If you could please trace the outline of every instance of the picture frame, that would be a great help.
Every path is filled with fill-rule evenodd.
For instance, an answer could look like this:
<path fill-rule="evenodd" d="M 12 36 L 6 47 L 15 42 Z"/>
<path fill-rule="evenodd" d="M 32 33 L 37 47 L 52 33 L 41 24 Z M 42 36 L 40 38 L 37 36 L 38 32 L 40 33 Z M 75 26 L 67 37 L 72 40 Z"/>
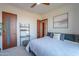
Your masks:
<path fill-rule="evenodd" d="M 65 13 L 60 15 L 54 16 L 53 21 L 53 28 L 60 28 L 61 29 L 68 28 L 68 13 Z"/>

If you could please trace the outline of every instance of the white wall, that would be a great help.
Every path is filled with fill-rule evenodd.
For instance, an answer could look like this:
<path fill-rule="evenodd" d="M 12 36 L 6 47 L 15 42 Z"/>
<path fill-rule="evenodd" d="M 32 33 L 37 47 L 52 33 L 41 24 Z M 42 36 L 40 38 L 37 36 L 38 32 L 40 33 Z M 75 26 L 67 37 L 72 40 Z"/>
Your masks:
<path fill-rule="evenodd" d="M 19 30 L 19 23 L 28 24 L 30 24 L 30 29 L 31 39 L 33 39 L 37 37 L 37 20 L 40 16 L 40 15 L 28 12 L 25 10 L 17 8 L 16 7 L 4 4 L 0 4 L 0 22 L 2 22 L 2 11 L 5 11 L 11 13 L 17 14 L 17 45 L 19 46 L 20 43 L 19 38 L 20 40 L 19 33 L 20 35 Z M 0 38 L 0 47 L 2 47 L 2 35 Z"/>
<path fill-rule="evenodd" d="M 67 33 L 75 34 L 79 34 L 79 4 L 69 4 L 62 6 L 57 9 L 53 10 L 50 12 L 43 15 L 43 18 L 48 18 L 48 32 L 54 32 Z M 69 17 L 68 22 L 68 29 L 57 29 L 53 28 L 53 17 L 57 15 L 64 14 L 62 13 L 67 13 L 68 12 L 69 13 L 68 16 L 69 14 L 68 19 Z"/>

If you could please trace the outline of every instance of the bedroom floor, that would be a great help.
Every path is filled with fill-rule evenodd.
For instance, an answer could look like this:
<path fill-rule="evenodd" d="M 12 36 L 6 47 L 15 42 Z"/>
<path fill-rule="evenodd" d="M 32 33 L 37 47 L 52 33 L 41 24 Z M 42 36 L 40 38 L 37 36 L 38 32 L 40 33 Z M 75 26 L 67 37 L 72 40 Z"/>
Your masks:
<path fill-rule="evenodd" d="M 0 56 L 32 56 L 34 55 L 30 53 L 25 50 L 25 47 L 15 47 L 11 48 L 4 50 L 0 52 Z"/>

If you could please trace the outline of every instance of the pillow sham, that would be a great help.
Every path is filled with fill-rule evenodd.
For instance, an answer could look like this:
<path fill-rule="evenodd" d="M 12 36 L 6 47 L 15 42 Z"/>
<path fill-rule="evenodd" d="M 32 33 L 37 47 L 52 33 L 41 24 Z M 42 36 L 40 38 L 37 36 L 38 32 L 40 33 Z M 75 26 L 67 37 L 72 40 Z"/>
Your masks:
<path fill-rule="evenodd" d="M 50 35 L 50 38 L 53 38 L 54 34 L 52 32 Z"/>
<path fill-rule="evenodd" d="M 54 33 L 53 39 L 57 40 L 61 40 L 60 39 L 61 34 L 57 33 Z"/>

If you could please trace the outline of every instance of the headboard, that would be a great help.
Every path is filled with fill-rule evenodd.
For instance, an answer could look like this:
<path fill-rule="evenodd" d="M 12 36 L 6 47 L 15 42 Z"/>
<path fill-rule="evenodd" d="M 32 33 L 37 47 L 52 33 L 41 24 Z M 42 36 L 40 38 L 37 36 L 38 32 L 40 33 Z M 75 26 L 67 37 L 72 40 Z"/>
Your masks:
<path fill-rule="evenodd" d="M 79 35 L 77 34 L 72 34 L 62 33 L 58 33 L 62 35 L 60 35 L 60 40 L 67 40 L 75 42 L 79 42 Z M 47 36 L 51 37 L 52 39 L 54 35 L 54 32 L 47 32 Z M 55 31 L 55 33 L 56 33 L 56 32 Z"/>
<path fill-rule="evenodd" d="M 79 35 L 73 34 L 66 34 L 62 33 L 60 39 L 61 40 L 68 40 L 76 42 L 79 42 Z"/>

